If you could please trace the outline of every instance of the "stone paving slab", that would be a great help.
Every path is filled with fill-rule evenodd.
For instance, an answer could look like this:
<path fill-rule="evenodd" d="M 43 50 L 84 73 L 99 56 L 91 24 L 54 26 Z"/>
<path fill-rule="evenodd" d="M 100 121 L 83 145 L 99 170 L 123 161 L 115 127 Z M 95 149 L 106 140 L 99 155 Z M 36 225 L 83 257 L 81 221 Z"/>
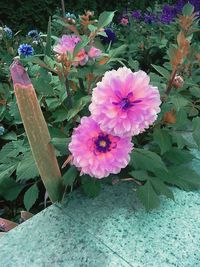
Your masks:
<path fill-rule="evenodd" d="M 13 230 L 8 233 L 0 239 L 0 267 L 55 267 L 59 266 L 68 267 L 126 267 L 130 266 L 135 267 L 200 267 L 200 192 L 185 192 L 174 188 L 175 202 L 174 202 L 163 197 L 159 208 L 147 214 L 144 209 L 137 199 L 131 183 L 123 183 L 112 186 L 105 185 L 101 193 L 96 199 L 91 199 L 83 195 L 80 190 L 75 191 L 67 197 L 64 204 L 55 204 L 48 208 Z M 196 154 L 196 158 L 193 163 L 195 169 L 200 172 L 199 155 Z"/>
<path fill-rule="evenodd" d="M 138 267 L 169 267 L 173 266 L 182 267 L 200 267 L 200 194 L 196 192 L 184 192 L 174 188 L 176 198 L 175 202 L 163 198 L 161 207 L 147 214 L 138 201 L 132 189 L 132 185 L 123 183 L 113 186 L 105 186 L 102 193 L 95 199 L 90 199 L 84 196 L 79 190 L 70 195 L 63 206 L 59 205 L 53 205 L 13 230 L 1 238 L 0 243 L 0 267 L 45 266 L 53 266 L 80 267 L 78 266 L 99 267 L 131 266 Z"/>

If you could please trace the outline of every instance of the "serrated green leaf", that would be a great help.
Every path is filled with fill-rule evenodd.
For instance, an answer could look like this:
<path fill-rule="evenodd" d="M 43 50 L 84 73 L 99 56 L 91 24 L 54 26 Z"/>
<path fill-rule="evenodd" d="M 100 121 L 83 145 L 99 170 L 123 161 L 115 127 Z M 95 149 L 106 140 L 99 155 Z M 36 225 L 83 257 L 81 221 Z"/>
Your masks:
<path fill-rule="evenodd" d="M 114 49 L 112 49 L 109 51 L 109 55 L 110 59 L 109 62 L 113 60 L 114 57 L 116 61 L 117 58 L 116 57 L 120 55 L 123 55 L 125 50 L 127 47 L 127 45 L 122 45 Z M 122 59 L 124 58 L 119 58 Z"/>
<path fill-rule="evenodd" d="M 115 12 L 111 12 L 105 11 L 102 13 L 101 13 L 98 19 L 98 23 L 97 27 L 98 29 L 106 27 L 106 26 L 112 22 L 114 15 Z"/>
<path fill-rule="evenodd" d="M 38 197 L 39 191 L 37 185 L 38 184 L 35 184 L 31 186 L 26 192 L 24 196 L 24 204 L 27 211 L 28 209 L 28 212 L 35 203 Z"/>
<path fill-rule="evenodd" d="M 56 122 L 62 122 L 68 118 L 68 112 L 65 108 L 61 107 L 57 109 L 53 112 L 53 113 L 52 115 L 55 120 L 53 121 Z"/>
<path fill-rule="evenodd" d="M 71 139 L 69 138 L 59 138 L 55 137 L 57 138 L 53 138 L 52 137 L 51 142 L 56 149 L 60 152 L 60 155 L 65 155 L 69 154 L 68 148 L 67 148 L 69 143 Z"/>
<path fill-rule="evenodd" d="M 172 137 L 173 141 L 173 142 L 177 143 L 178 149 L 180 149 L 184 148 L 184 146 L 194 147 L 193 146 L 187 139 L 188 138 L 185 138 L 184 134 L 183 134 L 180 132 L 171 132 Z"/>
<path fill-rule="evenodd" d="M 138 71 L 139 69 L 139 62 L 137 60 L 133 60 L 131 56 L 130 55 L 128 62 L 129 65 L 134 71 Z"/>
<path fill-rule="evenodd" d="M 132 177 L 140 181 L 145 181 L 149 179 L 149 176 L 147 172 L 142 170 L 137 170 L 139 171 L 131 171 L 130 173 L 131 177 Z"/>
<path fill-rule="evenodd" d="M 64 175 L 63 174 L 64 184 L 67 186 L 72 186 L 78 174 L 78 172 L 75 166 L 70 166 L 70 167 Z"/>
<path fill-rule="evenodd" d="M 5 145 L 3 147 L 0 152 L 0 163 L 3 163 L 4 161 L 7 162 L 8 158 L 12 158 L 11 157 L 15 158 L 19 153 L 18 149 L 15 149 L 13 142 L 10 142 Z"/>
<path fill-rule="evenodd" d="M 167 170 L 165 165 L 161 158 L 155 153 L 154 152 L 143 149 L 135 148 L 132 154 L 131 155 L 131 165 L 137 170 L 146 170 L 154 172 L 156 169 Z"/>
<path fill-rule="evenodd" d="M 197 117 L 192 120 L 193 131 L 192 135 L 193 133 L 193 137 L 198 147 L 200 148 L 200 117 Z"/>
<path fill-rule="evenodd" d="M 161 155 L 170 150 L 172 145 L 172 139 L 170 134 L 169 134 L 167 130 L 161 129 L 156 128 L 153 133 L 153 137 L 155 142 L 157 143 L 160 148 L 161 152 Z"/>
<path fill-rule="evenodd" d="M 6 140 L 17 140 L 17 136 L 15 132 L 13 131 L 11 131 L 7 133 L 2 136 L 1 135 L 1 139 Z"/>
<path fill-rule="evenodd" d="M 17 177 L 17 181 L 26 180 L 28 180 L 36 177 L 39 176 L 39 172 L 34 159 L 31 152 L 27 153 L 25 153 L 22 158 L 20 163 L 18 164 L 16 172 Z"/>
<path fill-rule="evenodd" d="M 178 111 L 182 108 L 189 104 L 189 101 L 185 98 L 181 96 L 177 95 L 172 97 L 171 98 L 171 103 L 173 103 L 176 110 L 177 111 Z"/>
<path fill-rule="evenodd" d="M 181 150 L 177 148 L 173 147 L 175 148 L 173 148 L 169 151 L 164 154 L 164 158 L 171 162 L 172 163 L 176 165 L 179 164 L 185 164 L 191 162 L 194 158 L 194 156 L 189 152 L 191 151 L 185 150 Z"/>
<path fill-rule="evenodd" d="M 15 162 L 10 164 L 8 162 L 8 165 L 0 165 L 0 181 L 4 180 L 5 178 L 10 177 L 15 170 L 16 170 L 18 163 Z"/>
<path fill-rule="evenodd" d="M 91 101 L 91 97 L 89 96 L 85 96 L 81 98 L 80 98 L 75 104 L 73 108 L 69 110 L 67 117 L 68 120 L 72 119 L 75 116 Z"/>
<path fill-rule="evenodd" d="M 157 170 L 156 176 L 166 182 L 172 185 L 178 186 L 180 188 L 187 191 L 199 189 L 200 187 L 200 175 L 196 173 L 193 169 L 191 169 L 188 167 L 182 165 L 180 166 L 176 166 L 170 167 L 168 168 L 168 172 Z"/>
<path fill-rule="evenodd" d="M 158 196 L 154 190 L 150 181 L 148 179 L 147 181 L 144 185 L 139 187 L 136 193 L 138 197 L 145 207 L 147 211 L 148 211 L 155 208 L 159 206 L 160 201 Z"/>
<path fill-rule="evenodd" d="M 200 98 L 200 89 L 197 87 L 193 87 L 189 89 L 190 93 L 194 96 L 198 98 Z"/>
<path fill-rule="evenodd" d="M 151 182 L 155 190 L 158 195 L 165 195 L 166 197 L 174 200 L 174 196 L 172 191 L 169 188 L 163 181 L 156 177 L 153 177 L 151 180 Z"/>
<path fill-rule="evenodd" d="M 164 68 L 160 66 L 152 64 L 151 64 L 154 69 L 165 78 L 168 80 L 169 80 L 170 76 L 170 72 Z"/>
<path fill-rule="evenodd" d="M 81 181 L 82 183 L 83 189 L 86 195 L 92 198 L 93 198 L 99 195 L 100 194 L 101 186 L 100 181 L 90 177 L 91 176 L 85 175 L 81 177 Z"/>
<path fill-rule="evenodd" d="M 0 196 L 7 200 L 8 201 L 12 201 L 16 199 L 21 191 L 22 191 L 25 186 L 24 184 L 20 184 L 16 183 L 16 181 L 10 177 L 7 177 L 0 181 Z"/>
<path fill-rule="evenodd" d="M 32 79 L 32 82 L 35 89 L 39 94 L 47 96 L 50 95 L 54 95 L 55 93 L 53 88 L 51 84 L 51 76 L 48 72 L 48 71 L 42 68 L 40 68 L 39 71 L 39 75 L 35 78 Z"/>

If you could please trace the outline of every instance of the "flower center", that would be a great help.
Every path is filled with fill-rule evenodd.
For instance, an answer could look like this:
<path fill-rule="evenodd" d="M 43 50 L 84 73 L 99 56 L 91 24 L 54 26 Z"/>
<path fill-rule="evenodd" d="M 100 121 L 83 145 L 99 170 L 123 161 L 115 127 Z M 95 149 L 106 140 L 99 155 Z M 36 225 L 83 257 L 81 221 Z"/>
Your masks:
<path fill-rule="evenodd" d="M 99 151 L 97 152 L 101 152 L 105 153 L 110 150 L 111 144 L 112 143 L 109 137 L 109 135 L 101 133 L 94 141 L 95 146 L 95 150 Z"/>
<path fill-rule="evenodd" d="M 134 106 L 135 106 L 135 104 L 139 103 L 143 100 L 140 100 L 140 99 L 132 101 L 133 95 L 133 93 L 131 92 L 125 97 L 121 97 L 118 93 L 117 97 L 119 98 L 119 102 L 112 102 L 112 104 L 113 104 L 120 107 L 121 109 L 125 111 Z"/>

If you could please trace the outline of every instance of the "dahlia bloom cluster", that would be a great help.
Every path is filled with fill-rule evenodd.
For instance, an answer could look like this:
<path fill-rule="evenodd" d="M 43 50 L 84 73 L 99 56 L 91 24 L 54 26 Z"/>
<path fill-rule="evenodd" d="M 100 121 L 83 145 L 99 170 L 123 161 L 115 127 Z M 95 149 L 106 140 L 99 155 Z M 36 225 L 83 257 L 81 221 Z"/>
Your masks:
<path fill-rule="evenodd" d="M 59 54 L 66 54 L 67 52 L 73 53 L 76 46 L 81 40 L 81 38 L 80 37 L 73 34 L 74 35 L 63 35 L 59 40 L 58 44 L 53 48 L 54 52 L 58 53 Z M 84 48 L 81 48 L 79 52 L 76 55 L 74 65 L 75 66 L 81 65 L 82 66 L 86 64 L 89 58 L 94 60 L 95 59 L 101 55 L 102 51 L 92 46 L 88 52 L 88 54 Z"/>
<path fill-rule="evenodd" d="M 97 83 L 97 87 L 93 89 L 92 102 L 89 107 L 91 113 L 91 117 L 86 117 L 82 118 L 81 123 L 73 132 L 71 143 L 69 145 L 69 149 L 73 157 L 73 164 L 81 170 L 81 173 L 88 174 L 97 178 L 102 178 L 107 176 L 112 173 L 113 174 L 119 173 L 121 169 L 128 165 L 130 158 L 129 154 L 133 148 L 131 142 L 132 136 L 142 132 L 154 123 L 160 110 L 160 106 L 161 102 L 158 88 L 149 84 L 149 77 L 144 71 L 133 72 L 129 69 L 124 67 L 117 70 L 107 71 L 104 76 L 101 82 Z"/>

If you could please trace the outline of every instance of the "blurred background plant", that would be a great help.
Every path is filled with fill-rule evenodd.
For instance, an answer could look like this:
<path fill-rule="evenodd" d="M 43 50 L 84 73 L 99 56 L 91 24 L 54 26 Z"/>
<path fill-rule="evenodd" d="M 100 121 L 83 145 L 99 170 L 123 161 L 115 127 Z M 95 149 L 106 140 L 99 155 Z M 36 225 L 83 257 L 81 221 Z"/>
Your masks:
<path fill-rule="evenodd" d="M 101 184 L 128 181 L 133 183 L 139 197 L 147 209 L 156 208 L 159 203 L 159 195 L 163 194 L 173 199 L 173 194 L 167 185 L 171 184 L 186 190 L 190 190 L 198 188 L 200 184 L 200 176 L 192 169 L 184 165 L 191 162 L 194 157 L 192 149 L 200 147 L 199 139 L 200 123 L 199 111 L 200 107 L 200 83 L 199 2 L 192 1 L 194 6 L 183 1 L 174 4 L 173 1 L 168 1 L 168 5 L 163 5 L 150 1 L 134 1 L 134 4 L 121 1 L 114 18 L 114 12 L 104 12 L 98 18 L 96 13 L 89 11 L 81 12 L 88 7 L 90 1 L 81 1 L 81 4 L 66 3 L 66 13 L 63 18 L 61 9 L 55 1 L 37 1 L 37 13 L 33 2 L 11 1 L 9 7 L 0 8 L 2 23 L 0 30 L 0 173 L 0 215 L 18 221 L 20 216 L 20 211 L 24 209 L 37 212 L 50 203 L 41 180 L 30 149 L 16 101 L 10 77 L 9 67 L 15 57 L 19 59 L 29 74 L 34 87 L 51 136 L 51 142 L 55 148 L 67 193 L 80 186 L 90 197 L 94 197 L 100 192 Z M 96 180 L 86 175 L 80 177 L 79 172 L 76 168 L 67 164 L 70 156 L 67 148 L 73 128 L 78 125 L 82 116 L 89 115 L 88 106 L 90 102 L 92 90 L 107 70 L 119 67 L 125 65 L 135 71 L 142 68 L 151 76 L 151 83 L 159 88 L 163 103 L 161 112 L 155 124 L 145 133 L 133 138 L 136 148 L 132 153 L 130 165 L 118 175 L 112 175 L 104 180 Z M 67 35 L 71 42 L 77 40 L 72 49 L 65 51 L 66 56 L 62 56 L 57 51 L 62 48 L 62 35 Z M 93 1 L 89 7 L 93 10 L 102 9 L 112 10 L 111 0 L 100 4 Z M 57 12 L 51 19 L 47 18 L 57 8 Z M 25 24 L 20 25 L 21 20 L 25 21 L 25 15 L 28 19 Z"/>

